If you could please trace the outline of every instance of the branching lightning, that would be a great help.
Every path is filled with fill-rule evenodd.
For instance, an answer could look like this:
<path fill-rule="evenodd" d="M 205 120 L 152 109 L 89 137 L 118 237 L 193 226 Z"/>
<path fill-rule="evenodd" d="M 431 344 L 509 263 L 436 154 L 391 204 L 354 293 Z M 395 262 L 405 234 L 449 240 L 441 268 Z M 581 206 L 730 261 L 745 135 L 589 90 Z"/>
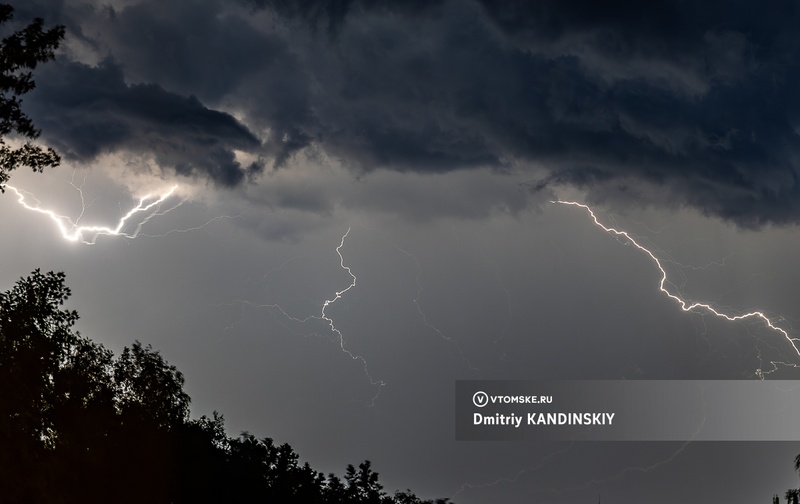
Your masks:
<path fill-rule="evenodd" d="M 447 335 L 437 327 L 430 323 L 425 312 L 423 310 L 420 301 L 424 290 L 420 279 L 421 273 L 421 266 L 416 256 L 397 245 L 393 244 L 396 249 L 406 256 L 412 259 L 416 267 L 415 283 L 417 287 L 417 291 L 415 296 L 412 300 L 419 314 L 424 325 L 437 334 L 448 343 L 454 346 L 461 359 L 470 370 L 475 371 L 481 371 L 473 365 L 465 355 L 461 347 L 456 340 Z"/>
<path fill-rule="evenodd" d="M 4 185 L 16 194 L 18 203 L 27 210 L 45 215 L 56 224 L 62 237 L 68 241 L 94 245 L 100 235 L 121 237 L 131 239 L 141 236 L 156 237 L 163 237 L 173 233 L 182 233 L 198 230 L 217 220 L 232 217 L 228 216 L 215 217 L 201 226 L 184 229 L 174 229 L 158 235 L 142 234 L 142 227 L 152 219 L 165 214 L 181 206 L 186 200 L 180 199 L 164 208 L 164 203 L 175 197 L 178 186 L 173 185 L 158 192 L 149 193 L 139 198 L 137 203 L 120 218 L 114 227 L 94 225 L 81 225 L 80 221 L 93 202 L 87 204 L 83 189 L 85 180 L 79 185 L 75 183 L 74 178 L 68 182 L 80 195 L 81 209 L 78 217 L 74 219 L 43 207 L 33 194 L 10 185 Z M 346 346 L 344 336 L 327 312 L 328 308 L 342 298 L 342 296 L 356 286 L 357 279 L 350 267 L 345 264 L 341 251 L 351 230 L 348 228 L 335 250 L 339 258 L 339 265 L 350 276 L 351 281 L 347 287 L 334 293 L 333 297 L 324 301 L 320 313 L 303 319 L 292 317 L 277 305 L 264 305 L 277 309 L 287 318 L 302 323 L 312 319 L 324 321 L 338 340 L 341 350 L 352 359 L 361 362 L 371 385 L 378 387 L 378 391 L 372 399 L 373 404 L 386 382 L 375 379 L 370 375 L 365 357 L 352 353 Z"/>
<path fill-rule="evenodd" d="M 403 254 L 412 259 L 416 267 L 415 281 L 417 288 L 416 294 L 412 301 L 416 308 L 422 320 L 423 324 L 436 333 L 443 339 L 448 342 L 452 342 L 452 338 L 444 334 L 441 330 L 434 326 L 428 321 L 427 316 L 421 307 L 420 302 L 423 291 L 423 287 L 420 279 L 421 273 L 421 266 L 416 256 L 395 244 L 394 247 Z"/>
<path fill-rule="evenodd" d="M 798 347 L 798 338 L 791 337 L 788 331 L 778 325 L 786 322 L 783 317 L 771 318 L 762 311 L 752 311 L 742 314 L 736 314 L 715 307 L 708 303 L 690 301 L 671 290 L 669 286 L 676 286 L 668 277 L 667 271 L 663 265 L 666 261 L 678 263 L 669 259 L 660 258 L 649 248 L 643 245 L 627 232 L 601 223 L 592 209 L 587 205 L 578 202 L 558 200 L 551 203 L 581 207 L 586 211 L 595 225 L 607 233 L 626 240 L 629 244 L 646 254 L 659 270 L 660 274 L 658 285 L 659 291 L 672 300 L 685 312 L 709 314 L 731 322 L 746 320 L 759 321 L 770 330 L 781 335 L 789 344 L 796 354 L 800 355 Z M 584 489 L 623 478 L 632 473 L 647 473 L 670 463 L 682 454 L 693 443 L 694 436 L 663 458 L 644 466 L 629 466 L 605 477 L 591 479 L 580 485 L 571 488 L 542 490 L 555 494 L 560 494 Z M 481 484 L 469 483 L 462 485 L 451 498 L 455 498 L 467 491 L 485 489 L 502 484 L 515 483 L 521 476 L 539 471 L 549 459 L 566 453 L 572 446 L 572 443 L 564 449 L 551 453 L 542 459 L 539 464 L 522 469 L 508 476 L 501 477 L 493 481 Z M 771 361 L 772 370 L 757 370 L 758 376 L 763 379 L 764 375 L 774 372 L 781 366 L 800 368 L 797 363 Z M 714 266 L 723 266 L 728 257 L 719 262 L 715 262 L 702 266 L 679 266 L 691 269 L 703 269 Z M 695 435 L 702 428 L 705 418 L 699 424 Z M 765 342 L 767 346 L 777 351 L 773 345 Z M 759 347 L 758 358 L 761 362 L 761 352 Z"/>
<path fill-rule="evenodd" d="M 333 320 L 326 313 L 326 309 L 341 298 L 347 292 L 356 286 L 357 279 L 349 266 L 345 265 L 341 250 L 345 243 L 346 239 L 352 229 L 348 227 L 347 231 L 342 237 L 340 243 L 335 250 L 340 259 L 340 267 L 348 273 L 352 280 L 350 284 L 344 289 L 336 292 L 333 298 L 324 301 L 319 319 L 326 321 L 331 331 L 336 334 L 338 339 L 341 350 L 353 359 L 362 362 L 365 373 L 370 381 L 371 385 L 379 387 L 376 394 L 371 401 L 373 405 L 385 383 L 383 380 L 375 380 L 369 373 L 366 359 L 362 356 L 354 354 L 345 347 L 344 337 L 341 331 L 335 327 Z"/>
<path fill-rule="evenodd" d="M 661 261 L 651 250 L 643 246 L 628 233 L 602 224 L 589 206 L 581 203 L 570 201 L 556 200 L 551 203 L 576 206 L 585 209 L 593 221 L 595 225 L 612 235 L 625 238 L 628 242 L 648 256 L 660 271 L 660 279 L 658 285 L 659 291 L 678 304 L 682 311 L 705 313 L 730 321 L 737 321 L 749 319 L 759 320 L 771 330 L 783 336 L 798 356 L 800 356 L 800 350 L 797 345 L 798 339 L 791 337 L 787 331 L 779 326 L 769 317 L 761 311 L 752 311 L 747 313 L 735 315 L 725 313 L 707 303 L 688 301 L 670 291 L 667 287 L 669 280 Z M 764 373 L 760 368 L 757 373 L 759 377 L 763 378 Z M 777 364 L 773 362 L 773 367 Z"/>
<path fill-rule="evenodd" d="M 333 297 L 324 301 L 319 314 L 300 318 L 292 316 L 278 304 L 258 304 L 248 301 L 237 300 L 238 303 L 259 308 L 275 309 L 285 318 L 301 324 L 306 323 L 311 320 L 323 321 L 336 337 L 341 351 L 354 360 L 361 362 L 364 372 L 372 386 L 377 387 L 377 391 L 370 401 L 370 407 L 374 404 L 387 382 L 374 378 L 369 371 L 367 360 L 362 356 L 354 353 L 346 347 L 344 334 L 336 326 L 332 318 L 327 313 L 328 308 L 342 298 L 344 294 L 348 292 L 356 286 L 357 280 L 350 267 L 345 264 L 341 250 L 344 246 L 352 228 L 348 228 L 344 234 L 335 250 L 339 258 L 339 265 L 351 278 L 349 285 L 343 289 L 335 292 Z M 235 323 L 227 327 L 226 330 L 232 328 Z M 284 266 L 289 261 L 285 261 L 279 268 Z"/>
<path fill-rule="evenodd" d="M 82 208 L 79 216 L 74 221 L 69 217 L 42 207 L 40 202 L 28 203 L 28 199 L 37 200 L 32 194 L 10 185 L 4 185 L 16 194 L 18 203 L 26 209 L 35 212 L 45 215 L 56 224 L 63 238 L 68 241 L 91 245 L 95 244 L 98 237 L 102 235 L 109 236 L 117 236 L 130 239 L 138 237 L 143 226 L 154 217 L 165 214 L 181 205 L 184 201 L 180 201 L 168 209 L 162 210 L 161 205 L 175 194 L 178 186 L 174 185 L 157 193 L 149 193 L 139 199 L 137 204 L 120 218 L 115 227 L 94 225 L 80 225 L 80 221 L 84 214 L 87 207 L 81 186 L 76 186 L 73 182 L 69 183 L 80 193 Z M 131 226 L 130 219 L 141 217 L 132 231 L 126 229 Z"/>
<path fill-rule="evenodd" d="M 449 498 L 454 501 L 459 495 L 469 490 L 478 490 L 490 488 L 505 483 L 516 483 L 522 475 L 536 472 L 545 466 L 546 463 L 552 458 L 567 452 L 574 446 L 574 442 L 570 442 L 570 444 L 565 447 L 550 453 L 541 459 L 538 464 L 524 468 L 519 470 L 511 476 L 503 476 L 493 481 L 481 484 L 465 483 Z"/>

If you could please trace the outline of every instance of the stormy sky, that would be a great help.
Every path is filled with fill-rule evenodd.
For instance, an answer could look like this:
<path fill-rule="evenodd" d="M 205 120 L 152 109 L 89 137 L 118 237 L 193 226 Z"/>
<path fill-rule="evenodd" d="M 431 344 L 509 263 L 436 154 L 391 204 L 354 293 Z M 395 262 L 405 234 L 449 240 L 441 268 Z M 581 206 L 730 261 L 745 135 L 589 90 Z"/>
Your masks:
<path fill-rule="evenodd" d="M 117 352 L 137 339 L 153 345 L 185 374 L 194 416 L 221 411 L 231 434 L 244 430 L 290 443 L 317 470 L 341 473 L 346 465 L 370 459 L 388 490 L 410 488 L 423 497 L 452 497 L 459 503 L 500 502 L 617 502 L 764 502 L 798 483 L 792 465 L 799 443 L 551 443 L 455 441 L 453 421 L 455 379 L 756 379 L 760 369 L 770 378 L 797 379 L 800 359 L 775 332 L 752 320 L 734 323 L 685 312 L 658 291 L 659 272 L 641 252 L 595 227 L 582 209 L 549 203 L 565 198 L 593 205 L 602 221 L 630 231 L 664 260 L 674 293 L 737 313 L 761 308 L 792 334 L 798 325 L 800 209 L 799 7 L 794 3 L 676 2 L 333 1 L 202 0 L 51 1 L 17 1 L 13 29 L 38 16 L 68 29 L 56 58 L 35 71 L 36 89 L 23 98 L 23 108 L 65 161 L 47 174 L 15 172 L 9 182 L 46 206 L 86 224 L 114 225 L 144 193 L 180 186 L 135 239 L 100 235 L 92 246 L 64 241 L 52 221 L 19 205 L 10 190 L 0 197 L 3 288 L 36 268 L 66 271 L 82 333 Z M 357 278 L 355 285 L 325 309 L 339 333 L 314 316 L 353 280 L 342 264 Z"/>

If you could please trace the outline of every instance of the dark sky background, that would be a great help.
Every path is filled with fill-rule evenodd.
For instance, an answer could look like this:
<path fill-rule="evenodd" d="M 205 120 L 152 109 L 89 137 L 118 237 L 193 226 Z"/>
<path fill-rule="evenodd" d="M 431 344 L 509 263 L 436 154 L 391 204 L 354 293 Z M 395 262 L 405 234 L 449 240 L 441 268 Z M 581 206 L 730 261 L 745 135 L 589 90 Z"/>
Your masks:
<path fill-rule="evenodd" d="M 595 443 L 455 442 L 453 385 L 457 379 L 754 379 L 774 361 L 786 362 L 766 378 L 797 379 L 800 359 L 780 336 L 756 322 L 731 322 L 684 312 L 657 290 L 658 272 L 644 255 L 596 228 L 581 209 L 548 203 L 557 197 L 593 204 L 602 220 L 633 233 L 665 260 L 675 293 L 738 313 L 762 308 L 792 334 L 800 323 L 799 249 L 800 69 L 800 6 L 791 2 L 583 2 L 208 0 L 82 2 L 14 1 L 18 26 L 37 16 L 68 27 L 58 58 L 35 71 L 37 86 L 22 105 L 42 132 L 41 140 L 63 154 L 64 165 L 44 175 L 16 172 L 9 183 L 34 194 L 41 204 L 77 219 L 86 204 L 81 223 L 113 225 L 147 191 L 179 184 L 178 194 L 161 208 L 173 209 L 146 222 L 138 239 L 102 236 L 91 246 L 64 241 L 51 221 L 18 205 L 11 191 L 1 197 L 0 285 L 5 288 L 37 267 L 66 271 L 82 333 L 118 352 L 136 339 L 151 344 L 185 373 L 194 416 L 221 411 L 231 434 L 243 430 L 289 443 L 317 470 L 341 473 L 347 464 L 370 459 L 388 490 L 410 488 L 423 497 L 452 497 L 459 503 L 502 502 L 584 503 L 597 501 L 654 503 L 763 502 L 799 483 L 791 465 L 800 443 Z M 309 319 L 352 280 L 340 266 L 336 247 L 350 228 L 341 253 L 358 282 L 328 309 L 347 352 L 324 321 Z"/>

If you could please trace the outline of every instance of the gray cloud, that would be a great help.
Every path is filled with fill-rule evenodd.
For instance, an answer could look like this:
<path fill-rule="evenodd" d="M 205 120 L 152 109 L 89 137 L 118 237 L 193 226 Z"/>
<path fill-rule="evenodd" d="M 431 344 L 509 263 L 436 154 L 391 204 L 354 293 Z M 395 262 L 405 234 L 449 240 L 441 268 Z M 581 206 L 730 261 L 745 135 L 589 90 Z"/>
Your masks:
<path fill-rule="evenodd" d="M 532 187 L 567 185 L 584 189 L 593 201 L 684 205 L 749 226 L 798 221 L 798 105 L 795 93 L 800 74 L 793 63 L 798 56 L 797 8 L 785 1 L 780 8 L 757 11 L 721 3 L 689 5 L 663 1 L 645 6 L 627 0 L 600 5 L 585 1 L 524 3 L 454 0 L 443 2 L 342 1 L 333 3 L 248 1 L 191 3 L 142 1 L 125 7 L 90 7 L 71 1 L 54 17 L 76 25 L 72 30 L 93 41 L 98 54 L 119 61 L 119 79 L 146 85 L 129 89 L 142 100 L 157 99 L 153 86 L 181 96 L 197 96 L 196 106 L 237 111 L 249 129 L 266 138 L 262 151 L 277 167 L 290 167 L 296 152 L 316 147 L 358 173 L 383 170 L 443 173 L 486 166 L 500 173 L 536 166 L 549 170 Z M 208 162 L 186 156 L 184 165 L 231 185 L 239 180 L 215 174 Z M 247 144 L 249 134 L 228 124 L 216 143 Z M 227 150 L 219 148 L 209 158 L 223 167 Z M 95 126 L 105 130 L 110 120 L 98 109 Z M 45 92 L 35 98 L 40 110 L 52 108 Z M 180 166 L 175 148 L 161 158 Z M 66 105 L 57 113 L 77 115 Z"/>
<path fill-rule="evenodd" d="M 260 171 L 260 165 L 241 166 L 234 156 L 234 149 L 257 151 L 261 141 L 229 114 L 205 108 L 194 96 L 184 97 L 168 92 L 156 84 L 126 85 L 121 67 L 107 60 L 95 68 L 76 62 L 59 60 L 39 74 L 37 90 L 31 95 L 30 115 L 43 130 L 45 139 L 68 158 L 88 161 L 101 154 L 121 149 L 152 154 L 161 166 L 169 168 L 182 175 L 202 174 L 225 186 L 232 186 L 242 181 L 247 173 Z"/>

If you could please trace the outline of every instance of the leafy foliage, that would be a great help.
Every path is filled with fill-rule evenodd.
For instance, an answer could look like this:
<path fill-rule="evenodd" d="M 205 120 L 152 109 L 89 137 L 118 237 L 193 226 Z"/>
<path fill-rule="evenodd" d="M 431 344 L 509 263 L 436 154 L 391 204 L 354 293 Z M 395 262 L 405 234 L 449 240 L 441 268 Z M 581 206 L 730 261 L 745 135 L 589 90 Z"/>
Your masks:
<path fill-rule="evenodd" d="M 197 420 L 189 419 L 189 397 L 183 389 L 184 376 L 155 350 L 136 342 L 115 358 L 108 350 L 73 331 L 78 313 L 62 308 L 70 293 L 63 273 L 41 273 L 38 269 L 0 296 L 0 492 L 4 502 L 62 503 L 85 502 L 301 502 L 311 504 L 429 504 L 409 491 L 387 495 L 369 461 L 347 467 L 343 480 L 332 474 L 327 476 L 302 463 L 289 444 L 277 444 L 270 438 L 259 439 L 247 432 L 232 438 L 225 433 L 223 417 L 217 413 Z"/>
<path fill-rule="evenodd" d="M 158 353 L 149 345 L 144 348 L 138 340 L 131 348 L 125 348 L 114 364 L 114 377 L 117 405 L 124 416 L 133 417 L 139 422 L 147 421 L 152 422 L 158 427 L 168 429 L 182 425 L 188 417 L 189 397 L 182 389 L 184 382 L 183 375 L 173 366 L 167 365 Z"/>
<path fill-rule="evenodd" d="M 19 147 L 15 148 L 7 144 L 3 138 L 14 133 L 31 140 L 38 138 L 40 134 L 29 117 L 22 112 L 20 96 L 36 88 L 31 73 L 39 64 L 53 59 L 55 51 L 65 36 L 65 27 L 60 25 L 44 30 L 42 18 L 36 18 L 25 28 L 11 34 L 0 40 L 0 193 L 10 176 L 10 172 L 21 166 L 27 166 L 40 173 L 44 168 L 57 166 L 60 162 L 60 156 L 51 148 L 43 148 L 28 141 Z M 6 23 L 13 17 L 13 6 L 0 3 L 0 26 Z"/>

